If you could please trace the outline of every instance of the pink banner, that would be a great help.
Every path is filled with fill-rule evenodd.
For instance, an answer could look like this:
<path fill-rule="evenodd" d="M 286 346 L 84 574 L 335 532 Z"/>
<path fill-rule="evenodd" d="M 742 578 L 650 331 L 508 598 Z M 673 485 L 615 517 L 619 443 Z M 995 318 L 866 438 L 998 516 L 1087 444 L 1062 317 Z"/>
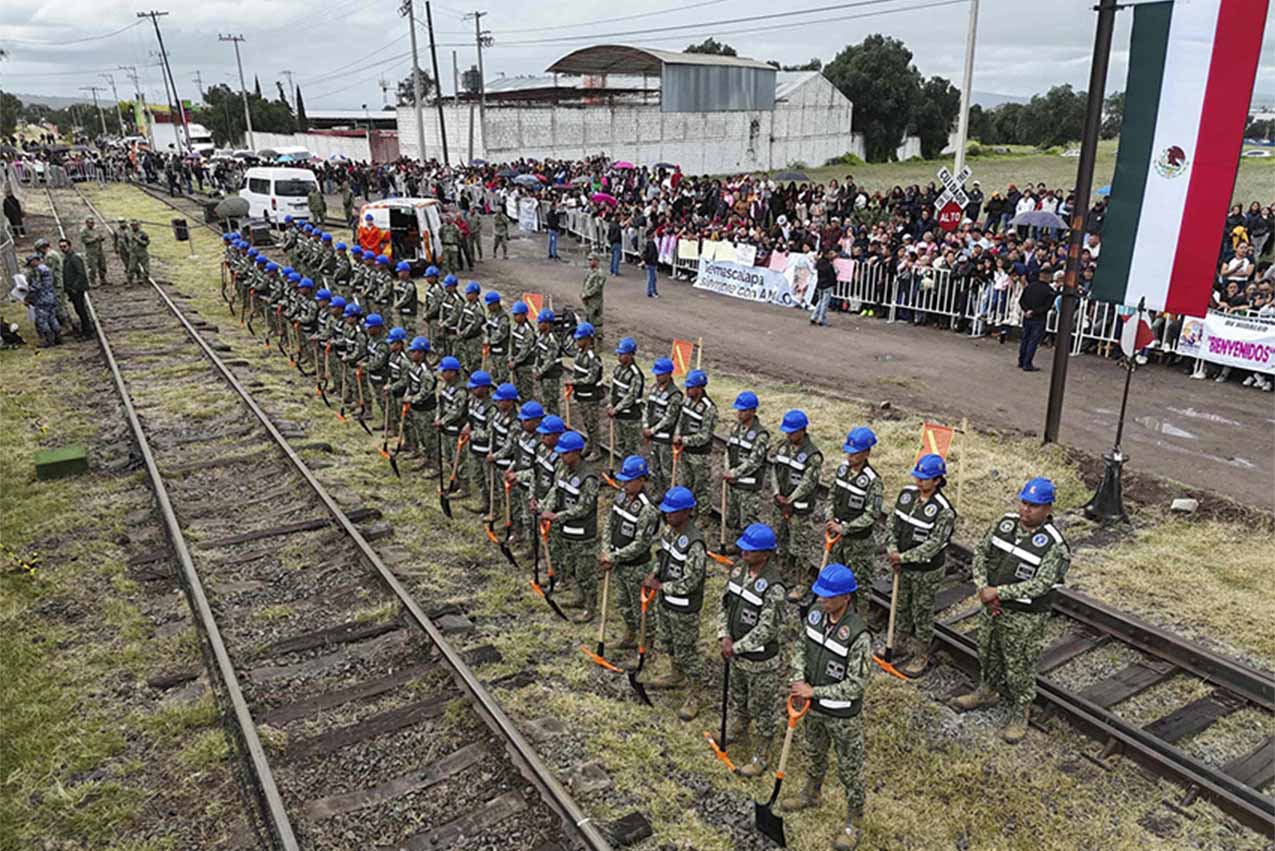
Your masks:
<path fill-rule="evenodd" d="M 837 258 L 833 263 L 836 273 L 836 277 L 838 281 L 847 282 L 852 282 L 854 275 L 855 265 L 855 261 L 847 258 Z"/>
<path fill-rule="evenodd" d="M 774 252 L 771 254 L 768 268 L 773 271 L 783 272 L 787 267 L 788 253 Z"/>

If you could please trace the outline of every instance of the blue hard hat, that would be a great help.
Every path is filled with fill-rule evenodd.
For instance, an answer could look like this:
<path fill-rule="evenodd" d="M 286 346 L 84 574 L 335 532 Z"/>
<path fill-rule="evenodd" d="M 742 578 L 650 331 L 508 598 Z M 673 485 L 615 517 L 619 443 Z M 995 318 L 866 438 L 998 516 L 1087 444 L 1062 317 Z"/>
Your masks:
<path fill-rule="evenodd" d="M 222 236 L 222 241 L 226 243 L 230 243 L 234 236 L 230 233 L 224 233 Z"/>
<path fill-rule="evenodd" d="M 293 217 L 290 215 L 286 215 L 284 219 L 284 223 L 287 224 L 291 224 L 293 221 Z"/>
<path fill-rule="evenodd" d="M 339 308 L 343 309 L 347 305 L 345 300 L 342 296 L 338 295 L 332 298 L 328 308 Z"/>
<path fill-rule="evenodd" d="M 842 448 L 847 453 L 856 453 L 865 451 L 873 447 L 878 441 L 873 431 L 867 427 L 860 426 L 849 431 Z"/>
<path fill-rule="evenodd" d="M 544 417 L 540 425 L 537 429 L 537 433 L 542 435 L 553 434 L 563 434 L 565 430 L 565 425 L 562 419 L 556 415 L 549 414 Z"/>
<path fill-rule="evenodd" d="M 315 294 L 315 300 L 331 300 L 332 295 L 329 289 L 325 288 L 320 288 Z"/>
<path fill-rule="evenodd" d="M 473 294 L 477 294 L 481 292 L 481 288 L 478 282 L 470 280 L 466 285 L 464 292 L 466 295 Z"/>
<path fill-rule="evenodd" d="M 423 336 L 415 336 L 408 345 L 408 350 L 414 352 L 418 351 L 423 352 L 430 352 L 430 344 L 427 338 Z"/>
<path fill-rule="evenodd" d="M 322 233 L 321 240 L 323 242 L 332 242 L 333 239 L 331 233 Z"/>
<path fill-rule="evenodd" d="M 295 271 L 292 266 L 286 266 L 282 268 L 282 272 L 285 276 L 290 275 Z"/>
<path fill-rule="evenodd" d="M 287 280 L 292 283 L 295 284 L 299 283 L 303 277 L 297 272 L 294 271 L 287 274 Z"/>
<path fill-rule="evenodd" d="M 496 389 L 493 395 L 494 400 L 499 401 L 516 401 L 520 398 L 517 388 L 511 383 L 506 382 L 499 385 Z"/>
<path fill-rule="evenodd" d="M 938 454 L 926 454 L 919 458 L 911 473 L 913 477 L 924 480 L 937 478 L 946 475 L 946 467 L 944 459 Z"/>
<path fill-rule="evenodd" d="M 365 251 L 360 247 L 356 246 L 351 250 L 351 254 L 356 257 L 361 257 Z"/>
<path fill-rule="evenodd" d="M 468 389 L 473 389 L 486 387 L 490 388 L 493 384 L 491 376 L 487 371 L 478 370 L 471 373 L 467 383 Z"/>
<path fill-rule="evenodd" d="M 1049 505 L 1055 502 L 1056 489 L 1054 483 L 1046 477 L 1034 477 L 1025 484 L 1019 495 L 1019 500 L 1035 505 Z"/>
<path fill-rule="evenodd" d="M 756 410 L 760 404 L 757 395 L 752 391 L 742 391 L 736 398 L 733 405 L 734 410 Z"/>
<path fill-rule="evenodd" d="M 370 250 L 365 250 L 362 258 L 364 262 L 374 263 L 379 255 L 374 252 Z"/>
<path fill-rule="evenodd" d="M 255 260 L 256 265 L 261 266 L 265 266 L 270 262 L 267 256 L 263 254 L 258 254 Z"/>
<path fill-rule="evenodd" d="M 553 311 L 549 308 L 545 308 L 540 310 L 537 316 L 537 323 L 553 323 L 556 317 Z"/>
<path fill-rule="evenodd" d="M 254 247 L 250 247 L 248 250 L 248 256 L 255 258 L 258 254 L 258 250 Z"/>
<path fill-rule="evenodd" d="M 618 342 L 615 352 L 617 355 L 626 354 L 634 354 L 637 350 L 637 345 L 635 340 L 631 337 L 624 337 Z"/>
<path fill-rule="evenodd" d="M 438 369 L 439 372 L 451 370 L 452 371 L 459 371 L 461 367 L 459 360 L 453 356 L 447 356 L 442 358 L 439 364 Z"/>
<path fill-rule="evenodd" d="M 443 283 L 447 287 L 455 286 L 459 283 L 456 275 L 449 273 L 444 279 Z"/>
<path fill-rule="evenodd" d="M 777 539 L 774 531 L 769 525 L 762 523 L 752 523 L 744 530 L 736 542 L 737 547 L 742 551 L 772 551 L 777 549 Z"/>
<path fill-rule="evenodd" d="M 484 302 L 489 305 L 499 303 L 501 299 L 500 294 L 494 291 L 489 291 L 484 294 Z"/>
<path fill-rule="evenodd" d="M 303 224 L 303 231 L 308 234 L 314 232 L 315 228 L 309 223 Z"/>
<path fill-rule="evenodd" d="M 337 242 L 334 247 L 336 251 L 347 251 L 347 245 L 343 242 Z"/>
<path fill-rule="evenodd" d="M 616 472 L 615 477 L 618 481 L 623 482 L 631 481 L 640 477 L 645 477 L 649 475 L 649 470 L 648 465 L 645 459 L 638 455 L 630 455 L 624 459 L 620 470 Z"/>
<path fill-rule="evenodd" d="M 383 318 L 379 313 L 370 313 L 365 320 L 365 324 L 366 328 L 381 327 L 385 324 Z"/>
<path fill-rule="evenodd" d="M 521 407 L 518 413 L 518 419 L 524 421 L 543 418 L 545 414 L 543 407 L 540 403 L 534 400 L 531 400 L 524 403 Z"/>
<path fill-rule="evenodd" d="M 386 255 L 380 254 L 375 257 L 375 263 L 378 265 L 389 265 L 389 259 Z"/>
<path fill-rule="evenodd" d="M 302 278 L 298 283 L 298 288 L 303 289 L 313 289 L 314 285 L 313 281 L 309 278 Z"/>
<path fill-rule="evenodd" d="M 431 265 L 426 269 L 425 274 L 426 277 L 436 277 L 440 274 L 440 270 L 435 266 Z"/>
<path fill-rule="evenodd" d="M 696 369 L 689 372 L 686 377 L 685 382 L 685 387 L 689 389 L 697 387 L 706 387 L 708 380 L 706 373 L 701 370 Z"/>
<path fill-rule="evenodd" d="M 401 327 L 394 327 L 389 332 L 387 338 L 388 342 L 402 342 L 407 340 L 407 331 Z"/>
<path fill-rule="evenodd" d="M 672 360 L 666 357 L 657 359 L 652 366 L 652 373 L 657 376 L 671 374 L 674 368 Z"/>
<path fill-rule="evenodd" d="M 280 268 L 277 263 L 271 261 L 266 264 L 266 271 L 271 273 L 279 271 Z"/>
<path fill-rule="evenodd" d="M 663 512 L 670 513 L 694 508 L 697 504 L 693 493 L 687 488 L 683 486 L 674 486 L 667 491 L 659 505 L 659 509 Z"/>
<path fill-rule="evenodd" d="M 575 431 L 566 431 L 563 432 L 556 445 L 554 450 L 555 454 L 561 455 L 573 452 L 583 451 L 585 447 L 585 439 L 581 434 Z"/>
<path fill-rule="evenodd" d="M 793 409 L 784 414 L 781 423 L 780 430 L 785 433 L 792 433 L 807 428 L 809 424 L 808 418 L 804 411 Z"/>
<path fill-rule="evenodd" d="M 369 212 L 370 213 L 366 213 L 364 217 L 366 221 L 373 221 L 373 214 Z"/>
<path fill-rule="evenodd" d="M 518 299 L 511 307 L 511 314 L 515 316 L 528 314 L 529 309 L 526 303 Z"/>
<path fill-rule="evenodd" d="M 361 316 L 362 312 L 361 306 L 356 303 L 347 303 L 344 309 L 344 316 L 348 317 L 355 316 L 353 317 Z"/>
<path fill-rule="evenodd" d="M 821 570 L 811 590 L 817 597 L 834 597 L 855 592 L 858 588 L 858 584 L 852 569 L 843 564 L 837 563 L 830 563 Z"/>
<path fill-rule="evenodd" d="M 411 265 L 409 261 L 403 260 L 396 264 L 395 268 L 396 272 L 403 272 L 405 271 L 410 273 L 411 269 Z"/>
<path fill-rule="evenodd" d="M 592 324 L 587 322 L 581 322 L 576 328 L 574 332 L 574 339 L 578 340 L 587 338 L 591 339 L 594 335 L 594 328 Z"/>

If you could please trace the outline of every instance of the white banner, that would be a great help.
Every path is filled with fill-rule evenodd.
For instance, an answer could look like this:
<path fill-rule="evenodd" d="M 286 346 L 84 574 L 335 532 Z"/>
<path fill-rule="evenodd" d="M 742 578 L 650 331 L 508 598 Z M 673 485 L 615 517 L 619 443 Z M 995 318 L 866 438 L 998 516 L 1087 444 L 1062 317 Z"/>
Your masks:
<path fill-rule="evenodd" d="M 1209 311 L 1205 318 L 1188 317 L 1184 318 L 1176 350 L 1178 354 L 1228 366 L 1269 374 L 1275 374 L 1275 317 L 1242 316 Z"/>
<path fill-rule="evenodd" d="M 518 221 L 520 230 L 528 232 L 536 232 L 539 228 L 539 222 L 538 203 L 536 199 L 531 197 L 524 197 L 519 201 L 518 216 Z"/>
<path fill-rule="evenodd" d="M 506 215 L 511 219 L 518 220 L 518 211 L 516 199 L 511 195 L 507 195 L 504 199 L 505 209 Z"/>
<path fill-rule="evenodd" d="M 750 301 L 768 303 L 784 306 L 797 306 L 793 296 L 791 286 L 784 274 L 764 267 L 746 266 L 730 261 L 713 261 L 701 257 L 694 287 Z"/>

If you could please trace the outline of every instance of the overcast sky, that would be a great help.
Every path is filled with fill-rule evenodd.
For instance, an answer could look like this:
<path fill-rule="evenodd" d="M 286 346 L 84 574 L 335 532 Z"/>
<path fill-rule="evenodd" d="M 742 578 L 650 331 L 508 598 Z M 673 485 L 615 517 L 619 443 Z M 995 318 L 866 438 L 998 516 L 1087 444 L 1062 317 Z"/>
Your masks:
<path fill-rule="evenodd" d="M 740 55 L 791 64 L 817 57 L 828 63 L 842 47 L 878 32 L 902 39 L 913 50 L 915 63 L 924 75 L 940 74 L 960 83 L 969 4 L 958 0 L 855 0 L 846 4 L 828 0 L 780 3 L 757 0 L 635 0 L 622 4 L 561 0 L 551 3 L 486 0 L 483 24 L 495 41 L 483 54 L 487 77 L 541 73 L 556 58 L 576 48 L 599 43 L 624 43 L 679 50 L 710 35 L 733 45 Z M 411 68 L 407 24 L 397 13 L 399 0 L 185 0 L 156 6 L 172 13 L 159 20 L 181 97 L 196 98 L 195 72 L 206 85 L 237 82 L 233 44 L 219 42 L 218 34 L 242 34 L 244 70 L 249 86 L 258 74 L 265 94 L 273 95 L 282 70 L 292 70 L 310 108 L 378 108 L 383 100 L 379 79 L 397 83 Z M 0 5 L 0 47 L 10 54 L 0 65 L 0 87 L 12 92 L 87 97 L 80 86 L 106 85 L 100 74 L 113 72 L 122 98 L 132 89 L 118 65 L 138 66 L 147 100 L 164 102 L 163 90 L 155 59 L 156 37 L 148 19 L 111 37 L 97 38 L 133 25 L 138 6 L 126 0 L 5 0 Z M 1060 83 L 1086 88 L 1095 20 L 1092 0 L 982 0 L 973 89 L 1026 97 Z M 452 52 L 456 50 L 461 69 L 475 62 L 473 20 L 465 21 L 458 0 L 432 5 L 445 92 L 452 91 Z M 1268 20 L 1256 85 L 1258 101 L 1275 104 L 1275 24 Z M 1123 90 L 1132 10 L 1118 16 L 1108 91 Z M 739 18 L 773 14 L 786 8 L 825 11 L 734 23 Z M 421 66 L 429 70 L 428 41 L 420 20 Z"/>

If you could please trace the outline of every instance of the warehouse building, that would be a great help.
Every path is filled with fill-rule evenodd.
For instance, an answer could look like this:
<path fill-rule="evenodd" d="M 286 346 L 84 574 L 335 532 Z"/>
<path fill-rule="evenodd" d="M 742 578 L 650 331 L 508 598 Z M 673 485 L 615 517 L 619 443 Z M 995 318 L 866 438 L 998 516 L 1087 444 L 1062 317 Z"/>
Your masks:
<path fill-rule="evenodd" d="M 489 80 L 484 106 L 476 96 L 462 96 L 459 102 L 446 102 L 443 113 L 451 162 L 480 158 L 495 162 L 527 157 L 539 159 L 576 159 L 600 154 L 646 166 L 661 162 L 679 164 L 687 173 L 723 173 L 777 169 L 798 163 L 815 166 L 847 153 L 863 154 L 851 133 L 852 103 L 818 72 L 778 72 L 768 64 L 745 58 L 682 53 L 627 46 L 603 45 L 579 49 L 554 62 L 543 76 Z M 426 157 L 442 158 L 442 143 L 437 106 L 432 103 L 423 111 Z M 414 108 L 398 109 L 399 143 L 405 156 L 419 156 Z"/>

